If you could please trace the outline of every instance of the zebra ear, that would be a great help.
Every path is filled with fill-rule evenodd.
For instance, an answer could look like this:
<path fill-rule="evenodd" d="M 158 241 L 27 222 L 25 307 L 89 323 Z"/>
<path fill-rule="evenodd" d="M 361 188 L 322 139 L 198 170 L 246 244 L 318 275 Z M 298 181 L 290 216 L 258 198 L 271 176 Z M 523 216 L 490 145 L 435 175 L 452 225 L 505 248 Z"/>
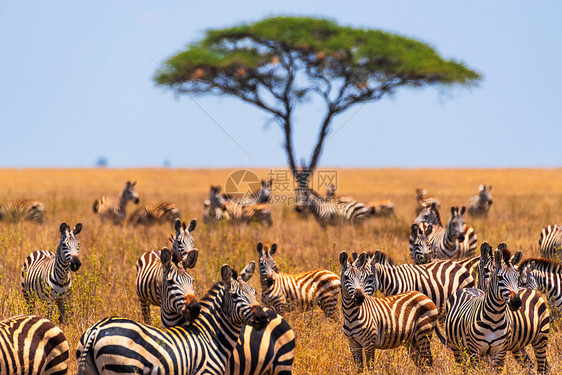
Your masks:
<path fill-rule="evenodd" d="M 494 263 L 497 269 L 498 268 L 501 266 L 502 257 L 503 259 L 501 250 L 497 249 L 496 249 L 494 253 Z"/>
<path fill-rule="evenodd" d="M 65 233 L 67 228 L 68 228 L 68 226 L 64 221 L 62 224 L 61 222 L 60 229 L 60 233 L 63 234 Z"/>
<path fill-rule="evenodd" d="M 366 254 L 364 251 L 358 258 L 356 262 L 356 267 L 358 267 L 359 268 L 364 266 L 366 262 L 367 259 Z"/>
<path fill-rule="evenodd" d="M 164 247 L 161 251 L 160 258 L 163 267 L 164 266 L 166 268 L 170 267 L 172 263 L 172 253 L 168 248 Z"/>
<path fill-rule="evenodd" d="M 418 224 L 415 223 L 411 225 L 411 230 L 412 234 L 416 235 L 417 236 L 419 228 Z"/>
<path fill-rule="evenodd" d="M 359 255 L 355 252 L 353 252 L 352 251 L 351 256 L 354 262 L 357 260 L 358 256 Z"/>
<path fill-rule="evenodd" d="M 221 271 L 221 275 L 222 281 L 226 284 L 230 284 L 232 280 L 232 269 L 226 264 L 222 266 Z"/>
<path fill-rule="evenodd" d="M 491 191 L 492 189 L 492 185 L 489 185 L 488 187 L 488 191 Z"/>
<path fill-rule="evenodd" d="M 466 206 L 462 206 L 460 213 L 462 215 L 464 215 L 466 211 Z"/>
<path fill-rule="evenodd" d="M 480 193 L 481 192 L 485 190 L 485 185 L 480 185 L 479 188 Z"/>
<path fill-rule="evenodd" d="M 178 218 L 177 218 L 174 223 L 174 228 L 177 236 L 179 234 L 182 226 L 182 223 L 180 219 Z"/>
<path fill-rule="evenodd" d="M 490 245 L 486 242 L 483 242 L 481 245 L 480 249 L 481 255 L 481 259 L 484 258 L 489 258 L 491 255 L 491 249 Z"/>
<path fill-rule="evenodd" d="M 380 262 L 382 253 L 381 255 L 380 249 L 379 251 L 378 249 L 374 254 L 372 258 L 371 263 L 373 265 Z"/>
<path fill-rule="evenodd" d="M 73 230 L 74 235 L 76 235 L 80 233 L 82 229 L 82 223 L 78 223 Z"/>
<path fill-rule="evenodd" d="M 247 282 L 253 275 L 255 270 L 255 262 L 253 261 L 251 261 L 242 271 L 240 275 L 243 281 Z"/>
<path fill-rule="evenodd" d="M 274 255 L 277 249 L 277 247 L 276 243 L 274 243 L 271 246 L 270 250 L 269 248 L 269 255 L 272 256 Z"/>
<path fill-rule="evenodd" d="M 512 265 L 516 265 L 521 261 L 522 257 L 522 250 L 519 250 L 511 257 L 510 262 Z"/>
<path fill-rule="evenodd" d="M 258 242 L 257 246 L 257 250 L 258 254 L 260 257 L 263 256 L 263 244 L 260 242 Z"/>
<path fill-rule="evenodd" d="M 344 270 L 347 269 L 348 263 L 348 254 L 344 251 L 343 250 L 340 254 L 339 258 L 340 264 L 342 268 L 342 271 L 346 271 Z"/>
<path fill-rule="evenodd" d="M 183 266 L 185 269 L 192 268 L 196 265 L 198 257 L 198 250 L 193 250 L 189 251 L 185 258 L 184 258 L 182 262 Z"/>
<path fill-rule="evenodd" d="M 192 220 L 189 225 L 188 230 L 190 233 L 194 231 L 196 228 L 197 224 L 197 220 L 195 218 L 193 219 Z"/>
<path fill-rule="evenodd" d="M 451 215 L 454 216 L 455 216 L 455 213 L 458 212 L 458 207 L 452 206 L 451 209 Z"/>
<path fill-rule="evenodd" d="M 504 242 L 500 243 L 498 246 L 498 250 L 502 250 L 507 249 L 507 244 Z"/>
<path fill-rule="evenodd" d="M 424 234 L 425 234 L 426 237 L 430 235 L 431 234 L 433 229 L 433 225 L 431 223 L 426 229 Z"/>

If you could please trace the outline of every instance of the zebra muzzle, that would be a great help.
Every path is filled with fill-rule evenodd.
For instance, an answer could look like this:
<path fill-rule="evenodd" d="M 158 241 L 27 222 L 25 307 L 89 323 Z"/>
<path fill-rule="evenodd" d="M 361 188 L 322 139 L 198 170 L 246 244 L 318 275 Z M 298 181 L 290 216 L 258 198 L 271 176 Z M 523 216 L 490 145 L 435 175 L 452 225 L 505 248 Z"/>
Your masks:
<path fill-rule="evenodd" d="M 274 282 L 273 277 L 269 276 L 266 279 L 266 284 L 269 288 L 270 287 L 272 286 Z"/>
<path fill-rule="evenodd" d="M 355 292 L 354 296 L 353 301 L 356 306 L 358 306 L 362 305 L 365 299 L 365 296 L 362 290 L 361 289 L 357 289 Z"/>
<path fill-rule="evenodd" d="M 185 296 L 186 304 L 182 312 L 183 314 L 184 319 L 191 323 L 197 318 L 200 312 L 201 308 L 200 304 L 197 301 L 195 296 L 193 295 L 187 295 Z"/>
<path fill-rule="evenodd" d="M 268 323 L 268 317 L 267 315 L 261 306 L 257 305 L 252 305 L 251 309 L 253 316 L 251 320 L 251 326 L 255 329 L 259 331 L 264 330 Z"/>
<path fill-rule="evenodd" d="M 509 308 L 513 311 L 517 311 L 522 305 L 522 301 L 519 295 L 515 294 L 510 298 L 510 300 L 508 303 Z M 509 293 L 512 294 L 513 294 L 513 292 Z"/>
<path fill-rule="evenodd" d="M 81 264 L 81 262 L 77 256 L 73 256 L 71 259 L 70 266 L 70 270 L 74 272 L 75 272 L 80 268 Z"/>

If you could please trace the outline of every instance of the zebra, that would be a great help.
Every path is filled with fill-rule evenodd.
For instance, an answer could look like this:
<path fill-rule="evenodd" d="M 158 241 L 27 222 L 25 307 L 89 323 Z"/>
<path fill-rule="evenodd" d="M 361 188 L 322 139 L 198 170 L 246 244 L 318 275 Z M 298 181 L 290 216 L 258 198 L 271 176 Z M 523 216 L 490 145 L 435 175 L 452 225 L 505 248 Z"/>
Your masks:
<path fill-rule="evenodd" d="M 103 224 L 107 220 L 111 222 L 115 225 L 119 225 L 123 224 L 126 218 L 126 207 L 129 200 L 136 204 L 139 204 L 139 197 L 136 191 L 135 192 L 136 181 L 133 182 L 127 181 L 125 187 L 119 200 L 104 196 L 94 201 L 92 209 L 94 214 L 98 214 Z"/>
<path fill-rule="evenodd" d="M 42 202 L 31 200 L 20 200 L 18 201 L 11 201 L 0 205 L 0 221 L 5 220 L 15 222 L 22 219 L 26 221 L 34 221 L 41 224 L 44 222 L 46 213 L 45 206 Z"/>
<path fill-rule="evenodd" d="M 562 264 L 555 260 L 542 258 L 530 258 L 522 261 L 519 267 L 520 276 L 522 282 L 522 286 L 535 290 L 544 294 L 550 309 L 551 320 L 555 321 L 559 320 L 562 314 Z"/>
<path fill-rule="evenodd" d="M 55 253 L 50 251 L 42 250 L 31 253 L 25 260 L 22 270 L 22 290 L 29 309 L 32 310 L 34 306 L 34 298 L 53 303 L 57 305 L 59 313 L 59 322 L 63 323 L 66 317 L 66 309 L 70 296 L 71 282 L 70 271 L 75 272 L 80 268 L 81 264 L 79 257 L 79 242 L 76 235 L 80 233 L 82 229 L 82 224 L 78 223 L 72 230 L 64 221 L 60 226 L 61 237 Z"/>
<path fill-rule="evenodd" d="M 162 278 L 163 273 L 162 264 L 160 259 L 161 251 L 148 251 L 141 255 L 137 261 L 136 266 L 136 290 L 141 306 L 144 322 L 149 325 L 151 321 L 150 309 L 150 305 L 161 306 Z M 184 270 L 195 267 L 198 257 L 198 251 L 194 246 L 194 239 L 191 234 L 195 229 L 197 224 L 197 220 L 193 219 L 187 228 L 186 222 L 182 223 L 180 219 L 176 219 L 174 225 L 175 235 L 170 238 L 172 245 L 172 252 L 177 252 L 182 260 Z M 193 281 L 186 271 L 186 276 L 191 284 Z"/>
<path fill-rule="evenodd" d="M 332 272 L 325 270 L 314 270 L 295 275 L 280 273 L 273 257 L 277 249 L 277 243 L 272 244 L 270 248 L 260 242 L 256 245 L 259 258 L 259 266 L 260 280 L 262 291 L 261 298 L 264 304 L 279 314 L 299 308 L 306 309 L 318 304 L 327 317 L 336 320 L 338 315 L 337 308 L 337 301 L 340 290 L 340 278 Z"/>
<path fill-rule="evenodd" d="M 447 259 L 471 257 L 475 254 L 477 246 L 477 237 L 472 227 L 467 227 L 463 216 L 466 210 L 465 205 L 460 209 L 452 205 L 451 210 L 451 218 L 445 227 L 441 227 L 433 226 L 433 231 L 428 235 L 428 239 L 432 247 L 435 251 L 436 258 L 441 259 Z"/>
<path fill-rule="evenodd" d="M 458 262 L 450 260 L 442 260 L 420 265 L 413 265 L 409 264 L 395 265 L 393 261 L 389 259 L 388 255 L 380 251 L 376 251 L 371 260 L 371 271 L 376 281 L 377 289 L 387 296 L 391 296 L 410 291 L 417 291 L 422 293 L 430 298 L 441 312 L 450 296 L 460 289 L 474 287 L 475 281 L 469 270 Z"/>
<path fill-rule="evenodd" d="M 409 245 L 412 258 L 415 264 L 423 264 L 431 262 L 435 257 L 435 253 L 434 249 L 430 245 L 427 236 L 432 232 L 433 228 L 431 224 L 427 226 L 423 231 L 418 224 L 414 223 L 411 227 L 411 233 L 409 239 Z"/>
<path fill-rule="evenodd" d="M 180 213 L 176 204 L 171 202 L 161 202 L 163 203 L 152 204 L 141 207 L 132 212 L 127 219 L 127 224 L 134 227 L 141 225 L 149 226 L 150 225 L 166 223 L 173 223 L 175 220 L 180 218 Z"/>
<path fill-rule="evenodd" d="M 352 263 L 348 262 L 348 254 L 344 251 L 340 254 L 342 307 L 344 319 L 343 328 L 344 333 L 349 342 L 352 354 L 361 373 L 363 369 L 363 350 L 369 370 L 373 367 L 374 354 L 376 349 L 393 349 L 405 344 L 411 358 L 417 367 L 432 366 L 433 362 L 430 347 L 430 342 L 432 334 L 437 325 L 438 309 L 431 299 L 418 291 L 410 291 L 389 297 L 375 298 L 371 295 L 378 288 L 377 281 L 368 269 L 367 257 L 364 252 Z"/>
<path fill-rule="evenodd" d="M 442 221 L 441 221 L 439 209 L 435 203 L 432 203 L 421 210 L 419 214 L 414 221 L 414 223 L 419 224 L 429 224 L 440 227 L 443 227 Z"/>
<path fill-rule="evenodd" d="M 289 375 L 292 371 L 292 366 L 295 354 L 295 334 L 285 319 L 270 309 L 263 308 L 268 317 L 269 322 L 263 331 L 259 331 L 248 325 L 244 326 L 232 354 L 229 359 L 225 375 L 238 375 L 243 374 L 264 375 L 268 374 L 283 375 Z"/>
<path fill-rule="evenodd" d="M 267 204 L 244 205 L 234 202 L 224 194 L 220 194 L 221 190 L 221 186 L 211 186 L 209 196 L 208 198 L 210 203 L 204 214 L 204 221 L 209 223 L 224 220 L 236 223 L 242 223 L 259 222 L 266 225 L 271 226 L 272 222 L 271 213 Z"/>
<path fill-rule="evenodd" d="M 479 185 L 479 193 L 476 195 L 471 197 L 469 201 L 468 214 L 474 217 L 487 217 L 490 208 L 493 202 L 491 194 L 492 185 L 487 186 L 485 185 Z"/>
<path fill-rule="evenodd" d="M 470 359 L 473 364 L 479 356 L 491 353 L 494 366 L 501 371 L 506 352 L 510 351 L 518 362 L 527 367 L 532 367 L 532 362 L 525 349 L 528 344 L 532 345 L 537 359 L 537 373 L 547 373 L 549 367 L 546 356 L 550 323 L 550 317 L 546 303 L 539 294 L 530 289 L 525 289 L 519 294 L 522 278 L 515 266 L 521 259 L 521 250 L 512 256 L 505 243 L 500 244 L 494 254 L 493 264 L 491 261 L 492 253 L 490 246 L 486 242 L 481 245 L 482 258 L 488 257 L 490 261 L 485 264 L 481 262 L 480 269 L 489 268 L 482 277 L 489 277 L 482 283 L 485 289 L 464 289 L 450 298 L 447 305 L 446 332 L 457 362 L 462 362 L 464 349 L 468 349 Z M 504 285 L 503 295 L 496 292 Z M 505 309 L 507 299 L 510 309 Z M 488 318 L 492 319 L 492 325 Z"/>
<path fill-rule="evenodd" d="M 44 375 L 63 375 L 67 374 L 69 354 L 69 344 L 62 330 L 48 319 L 33 315 L 22 315 L 13 317 L 0 321 L 0 373 L 4 375 L 35 374 Z"/>
<path fill-rule="evenodd" d="M 440 207 L 440 202 L 438 198 L 434 196 L 430 195 L 428 195 L 428 193 L 426 189 L 417 188 L 415 191 L 416 193 L 416 199 L 417 203 L 416 210 L 416 215 L 419 215 L 420 213 L 424 208 L 429 206 L 433 204 L 435 204 L 438 210 Z"/>
<path fill-rule="evenodd" d="M 263 330 L 268 323 L 267 316 L 261 306 L 257 303 L 255 290 L 247 284 L 255 269 L 255 262 L 250 262 L 239 275 L 227 265 L 221 267 L 221 282 L 215 283 L 201 301 L 201 310 L 197 319 L 190 325 L 167 328 L 163 329 L 139 323 L 129 319 L 113 317 L 103 319 L 94 324 L 81 336 L 76 353 L 78 364 L 78 374 L 102 373 L 106 371 L 125 374 L 170 374 L 224 374 L 228 360 L 245 323 L 258 331 Z"/>
<path fill-rule="evenodd" d="M 549 225 L 542 230 L 540 236 L 539 241 L 539 245 L 540 253 L 541 257 L 554 259 L 559 260 L 562 255 L 562 228 L 557 225 Z"/>
<path fill-rule="evenodd" d="M 244 205 L 249 205 L 262 204 L 269 203 L 271 196 L 272 187 L 273 183 L 273 179 L 271 178 L 268 180 L 260 180 L 261 186 L 258 190 L 254 192 L 249 194 L 245 194 L 239 202 L 233 199 L 237 203 Z"/>

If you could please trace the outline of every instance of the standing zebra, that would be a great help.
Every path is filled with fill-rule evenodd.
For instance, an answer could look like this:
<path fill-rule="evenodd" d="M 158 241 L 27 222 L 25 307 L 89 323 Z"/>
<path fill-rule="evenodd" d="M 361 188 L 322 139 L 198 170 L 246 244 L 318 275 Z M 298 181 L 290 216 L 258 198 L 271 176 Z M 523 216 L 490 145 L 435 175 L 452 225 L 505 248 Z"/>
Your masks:
<path fill-rule="evenodd" d="M 395 265 L 384 252 L 377 251 L 372 258 L 371 263 L 371 269 L 374 277 L 377 281 L 378 288 L 385 296 L 391 296 L 410 291 L 418 291 L 429 297 L 441 312 L 450 296 L 460 289 L 474 287 L 475 283 L 474 279 L 469 270 L 459 263 L 451 260 L 445 261 L 435 261 L 431 263 L 419 265 L 404 264 L 400 265 Z"/>
<path fill-rule="evenodd" d="M 39 223 L 43 223 L 46 212 L 44 204 L 42 202 L 31 200 L 22 200 L 18 201 L 12 201 L 0 205 L 0 221 L 4 220 L 9 221 L 16 222 L 22 219 L 28 221 L 34 221 Z"/>
<path fill-rule="evenodd" d="M 441 220 L 440 215 L 439 209 L 435 203 L 432 203 L 421 210 L 419 214 L 414 221 L 414 223 L 421 224 L 430 224 L 435 226 L 442 227 L 443 225 Z"/>
<path fill-rule="evenodd" d="M 141 225 L 147 226 L 156 224 L 171 223 L 180 218 L 180 213 L 176 204 L 169 202 L 163 202 L 156 204 L 152 204 L 141 207 L 132 212 L 127 219 L 127 224 L 134 227 Z"/>
<path fill-rule="evenodd" d="M 519 269 L 522 282 L 522 286 L 530 288 L 542 293 L 544 293 L 551 312 L 550 316 L 552 321 L 559 320 L 562 314 L 562 265 L 557 261 L 551 259 L 539 258 L 530 258 L 521 262 Z"/>
<path fill-rule="evenodd" d="M 33 315 L 24 315 L 10 318 L 0 321 L 0 373 L 4 375 L 18 375 L 22 374 L 45 375 L 67 375 L 69 352 L 69 345 L 65 336 L 61 329 L 48 319 Z"/>
<path fill-rule="evenodd" d="M 411 227 L 411 233 L 409 239 L 409 245 L 412 258 L 415 264 L 423 264 L 431 262 L 435 257 L 435 253 L 434 249 L 430 246 L 429 241 L 427 236 L 432 232 L 433 228 L 431 224 L 429 225 L 423 230 L 418 224 L 414 223 Z"/>
<path fill-rule="evenodd" d="M 342 307 L 344 317 L 343 330 L 349 342 L 352 354 L 360 372 L 363 370 L 363 349 L 368 368 L 372 370 L 375 349 L 393 349 L 405 344 L 412 360 L 416 366 L 432 366 L 433 362 L 430 347 L 430 342 L 433 331 L 437 327 L 438 310 L 436 306 L 428 297 L 417 291 L 411 291 L 389 297 L 375 298 L 370 295 L 378 288 L 377 279 L 373 277 L 366 263 L 367 257 L 364 252 L 352 263 L 348 263 L 348 256 L 345 251 L 340 254 Z"/>
<path fill-rule="evenodd" d="M 78 223 L 73 230 L 65 223 L 60 224 L 61 237 L 55 253 L 50 251 L 42 250 L 31 253 L 25 260 L 22 270 L 22 291 L 29 308 L 33 309 L 35 296 L 41 300 L 56 304 L 59 312 L 59 322 L 63 323 L 65 319 L 67 303 L 68 303 L 71 283 L 70 271 L 76 272 L 80 268 L 81 264 L 79 257 L 79 242 L 76 236 L 82 229 L 82 224 Z"/>
<path fill-rule="evenodd" d="M 270 309 L 263 308 L 268 317 L 269 322 L 263 331 L 255 330 L 252 326 L 246 325 L 243 327 L 233 352 L 229 359 L 226 371 L 226 375 L 240 375 L 244 374 L 263 375 L 287 375 L 291 374 L 295 351 L 295 334 L 285 319 Z"/>
<path fill-rule="evenodd" d="M 562 228 L 557 225 L 549 225 L 542 230 L 540 235 L 539 242 L 540 253 L 542 257 L 554 259 L 559 260 L 562 255 Z"/>
<path fill-rule="evenodd" d="M 235 203 L 239 203 L 243 205 L 248 205 L 263 204 L 268 203 L 271 196 L 271 192 L 272 188 L 273 180 L 271 177 L 268 181 L 262 180 L 260 181 L 261 185 L 260 189 L 247 195 L 244 195 L 240 201 Z"/>
<path fill-rule="evenodd" d="M 492 185 L 487 186 L 485 185 L 480 185 L 478 194 L 470 198 L 468 209 L 468 214 L 474 217 L 487 217 L 490 208 L 493 202 L 491 194 Z"/>
<path fill-rule="evenodd" d="M 103 224 L 107 219 L 115 225 L 122 225 L 126 218 L 126 206 L 129 200 L 137 204 L 139 203 L 139 196 L 135 190 L 136 182 L 127 181 L 125 187 L 119 200 L 104 196 L 94 201 L 92 209 L 94 214 L 98 214 Z"/>
<path fill-rule="evenodd" d="M 463 216 L 466 210 L 464 205 L 460 211 L 458 207 L 453 206 L 451 209 L 451 217 L 445 228 L 433 226 L 433 231 L 428 236 L 431 245 L 435 251 L 436 258 L 441 259 L 448 259 L 470 257 L 474 256 L 477 246 L 477 237 L 472 227 L 467 227 Z"/>
<path fill-rule="evenodd" d="M 415 191 L 416 193 L 416 199 L 417 203 L 416 210 L 416 215 L 419 215 L 422 210 L 427 207 L 433 204 L 439 209 L 440 207 L 440 202 L 438 198 L 432 195 L 428 195 L 428 193 L 426 189 L 417 188 Z"/>
<path fill-rule="evenodd" d="M 237 223 L 242 223 L 259 222 L 271 226 L 272 222 L 271 213 L 267 204 L 242 205 L 233 201 L 224 194 L 220 194 L 221 190 L 221 186 L 211 186 L 209 196 L 209 204 L 204 214 L 204 222 L 216 222 L 221 220 L 225 220 Z"/>
<path fill-rule="evenodd" d="M 151 321 L 150 309 L 150 305 L 161 306 L 162 279 L 163 271 L 162 264 L 160 259 L 161 251 L 148 251 L 141 255 L 137 261 L 136 266 L 137 273 L 136 278 L 136 290 L 141 306 L 144 322 L 149 325 Z M 183 225 L 180 219 L 176 219 L 174 224 L 175 232 L 175 237 L 171 237 L 172 247 L 172 252 L 178 253 L 183 265 L 184 270 L 192 268 L 196 265 L 198 255 L 198 251 L 194 246 L 194 239 L 191 234 L 195 229 L 197 224 L 197 220 L 193 218 L 188 228 L 184 221 Z M 193 281 L 187 272 L 185 273 L 192 285 Z"/>
<path fill-rule="evenodd" d="M 224 374 L 228 359 L 235 346 L 244 324 L 250 325 L 257 330 L 263 330 L 267 323 L 267 316 L 256 300 L 256 291 L 246 283 L 254 272 L 255 263 L 251 262 L 241 273 L 239 277 L 228 265 L 224 265 L 221 270 L 222 282 L 215 283 L 201 301 L 201 310 L 199 316 L 191 325 L 162 329 L 146 325 L 124 318 L 106 318 L 97 322 L 82 335 L 76 353 L 78 361 L 78 374 L 101 373 L 108 371 L 125 374 L 218 374 Z"/>
<path fill-rule="evenodd" d="M 273 309 L 276 313 L 281 314 L 298 308 L 307 309 L 317 305 L 321 308 L 327 317 L 336 320 L 338 315 L 337 308 L 337 301 L 340 290 L 340 278 L 335 274 L 326 270 L 316 270 L 294 275 L 280 273 L 273 257 L 278 246 L 274 243 L 269 249 L 260 242 L 256 245 L 259 258 L 259 265 L 260 281 L 262 289 L 261 299 L 266 306 Z"/>

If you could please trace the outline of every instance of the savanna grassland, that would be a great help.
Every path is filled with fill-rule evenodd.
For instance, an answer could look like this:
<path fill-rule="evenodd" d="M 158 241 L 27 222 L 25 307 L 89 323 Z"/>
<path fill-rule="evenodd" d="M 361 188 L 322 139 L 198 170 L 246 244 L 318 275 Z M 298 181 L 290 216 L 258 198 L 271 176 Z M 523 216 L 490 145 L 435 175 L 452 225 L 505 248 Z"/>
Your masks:
<path fill-rule="evenodd" d="M 224 185 L 230 170 L 118 169 L 38 169 L 24 170 L 0 169 L 0 202 L 18 199 L 33 199 L 45 202 L 47 219 L 45 224 L 0 222 L 0 318 L 27 313 L 21 290 L 21 270 L 25 257 L 33 251 L 41 249 L 55 251 L 59 238 L 59 224 L 64 221 L 73 227 L 77 222 L 83 222 L 83 230 L 79 235 L 82 266 L 73 277 L 73 293 L 68 323 L 61 325 L 72 347 L 70 373 L 76 373 L 75 348 L 82 333 L 100 318 L 115 315 L 142 320 L 134 286 L 136 259 L 145 251 L 169 246 L 168 237 L 174 232 L 170 225 L 133 228 L 101 224 L 99 218 L 92 213 L 92 202 L 102 195 L 119 196 L 126 180 L 136 180 L 142 204 L 171 201 L 178 205 L 183 220 L 199 219 L 198 226 L 193 233 L 199 253 L 199 260 L 193 271 L 196 291 L 201 297 L 218 278 L 221 265 L 227 263 L 239 269 L 252 260 L 257 260 L 256 243 L 278 243 L 276 258 L 281 271 L 292 273 L 321 268 L 340 273 L 338 255 L 342 250 L 355 251 L 382 249 L 399 262 L 409 262 L 408 237 L 416 203 L 414 189 L 422 186 L 441 199 L 443 220 L 449 220 L 451 205 L 465 205 L 481 184 L 492 184 L 494 204 L 487 219 L 467 219 L 467 224 L 474 227 L 480 244 L 484 239 L 494 246 L 505 240 L 511 250 L 522 249 L 525 257 L 538 256 L 538 240 L 541 229 L 548 224 L 562 224 L 562 170 L 516 169 L 492 170 L 438 170 L 426 169 L 412 170 L 390 169 L 364 170 L 347 169 L 338 171 L 338 194 L 350 195 L 361 200 L 391 199 L 395 205 L 396 218 L 376 218 L 359 227 L 333 227 L 324 232 L 314 220 L 305 221 L 297 217 L 289 205 L 272 205 L 273 225 L 270 229 L 259 226 L 206 225 L 201 221 L 203 202 L 211 184 Z M 318 308 L 304 313 L 290 313 L 285 316 L 295 331 L 297 342 L 294 374 L 355 374 L 355 368 L 340 324 L 327 320 Z M 414 374 L 416 370 L 404 349 L 377 351 L 375 373 Z M 422 372 L 455 374 L 463 372 L 454 364 L 452 355 L 435 337 L 431 346 L 435 361 L 434 369 Z M 552 332 L 548 355 L 552 374 L 562 373 L 562 332 Z M 509 354 L 504 373 L 525 374 Z M 48 307 L 37 303 L 34 313 L 45 314 Z M 159 309 L 152 308 L 153 323 L 159 325 Z M 256 274 L 249 282 L 259 291 L 259 279 Z M 253 170 L 264 179 L 268 170 Z M 129 202 L 128 213 L 136 208 Z"/>

